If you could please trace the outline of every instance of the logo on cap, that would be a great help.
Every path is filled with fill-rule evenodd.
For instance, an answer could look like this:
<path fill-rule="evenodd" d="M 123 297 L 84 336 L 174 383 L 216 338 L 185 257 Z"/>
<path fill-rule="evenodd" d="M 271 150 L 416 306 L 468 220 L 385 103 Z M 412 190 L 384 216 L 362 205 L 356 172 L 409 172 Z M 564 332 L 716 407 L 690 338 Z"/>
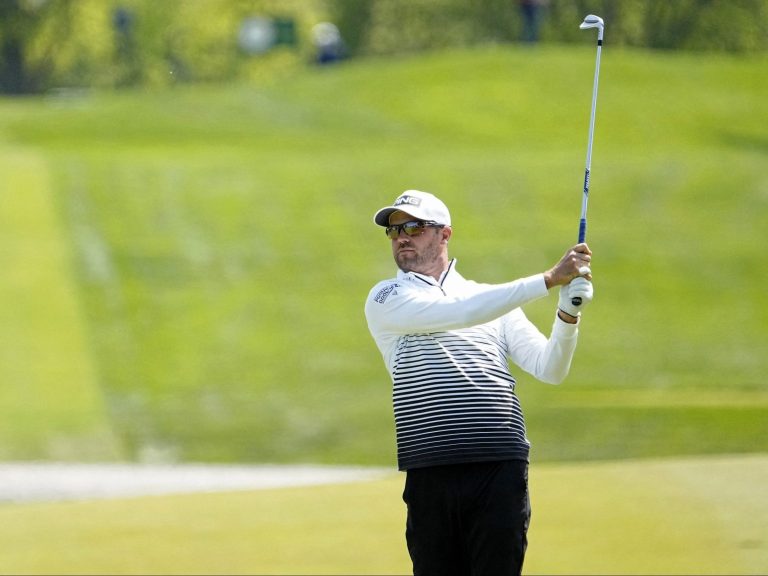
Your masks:
<path fill-rule="evenodd" d="M 422 199 L 412 196 L 404 195 L 395 200 L 394 206 L 398 206 L 406 204 L 413 206 L 420 206 Z"/>

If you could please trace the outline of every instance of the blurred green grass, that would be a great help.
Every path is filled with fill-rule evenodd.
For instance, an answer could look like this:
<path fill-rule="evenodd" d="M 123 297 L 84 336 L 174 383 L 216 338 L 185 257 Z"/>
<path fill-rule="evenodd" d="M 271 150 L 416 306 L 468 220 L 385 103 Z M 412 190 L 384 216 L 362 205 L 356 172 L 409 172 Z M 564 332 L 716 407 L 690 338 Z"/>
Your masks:
<path fill-rule="evenodd" d="M 404 541 L 405 507 L 401 500 L 402 475 L 365 483 L 258 491 L 152 497 L 105 501 L 0 505 L 0 553 L 5 574 L 408 574 L 410 565 Z M 525 569 L 526 574 L 761 574 L 768 560 L 765 526 L 768 500 L 760 497 L 768 480 L 768 460 L 764 454 L 733 457 L 688 458 L 614 462 L 534 464 L 531 471 L 533 513 Z"/>
<path fill-rule="evenodd" d="M 47 170 L 49 190 L 66 245 L 61 256 L 77 294 L 94 381 L 119 447 L 90 457 L 124 456 L 146 460 L 394 463 L 394 444 L 388 376 L 365 326 L 361 305 L 371 285 L 394 272 L 388 245 L 370 219 L 373 212 L 408 187 L 429 190 L 445 198 L 455 217 L 452 251 L 466 276 L 491 283 L 543 271 L 576 239 L 595 53 L 590 47 L 498 47 L 349 63 L 335 68 L 310 69 L 265 85 L 182 87 L 162 91 L 0 101 L 0 141 L 4 158 L 25 149 Z M 554 391 L 521 373 L 518 379 L 536 459 L 543 461 L 766 450 L 768 433 L 766 367 L 768 313 L 763 303 L 768 270 L 763 253 L 768 225 L 766 59 L 606 50 L 603 58 L 593 160 L 588 241 L 595 253 L 596 300 L 586 313 L 576 358 L 569 380 Z M 26 458 L 63 457 L 49 446 L 69 417 L 61 410 L 24 443 Z M 545 332 L 550 328 L 555 296 L 525 309 Z M 0 440 L 0 455 L 19 445 L 21 432 L 10 429 Z M 4 415 L 36 400 L 3 396 L 0 407 Z M 50 282 L 26 286 L 27 297 L 47 302 Z M 56 381 L 63 391 L 81 384 L 83 378 L 72 374 Z M 35 364 L 35 348 L 17 346 L 20 362 Z M 76 354 L 60 357 L 62 374 L 80 361 Z M 4 280 L 5 306 L 13 306 L 15 288 Z M 68 336 L 53 324 L 37 328 L 40 334 Z"/>
<path fill-rule="evenodd" d="M 0 459 L 24 459 L 43 451 L 51 458 L 67 459 L 120 457 L 120 445 L 107 414 L 87 337 L 88 328 L 79 297 L 79 289 L 70 260 L 71 250 L 66 230 L 61 224 L 52 201 L 47 165 L 35 152 L 16 149 L 0 152 L 0 171 L 4 185 L 0 213 L 0 265 L 4 273 L 0 286 L 0 403 Z"/>

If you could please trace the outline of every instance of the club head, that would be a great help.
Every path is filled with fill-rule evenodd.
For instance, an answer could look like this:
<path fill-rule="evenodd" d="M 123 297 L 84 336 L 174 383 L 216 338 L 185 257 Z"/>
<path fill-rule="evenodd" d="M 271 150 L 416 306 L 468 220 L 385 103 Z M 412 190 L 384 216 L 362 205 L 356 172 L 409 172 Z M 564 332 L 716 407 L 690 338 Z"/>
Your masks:
<path fill-rule="evenodd" d="M 584 29 L 597 28 L 601 30 L 604 28 L 604 22 L 602 18 L 598 16 L 590 14 L 591 15 L 586 16 L 584 20 L 580 26 L 580 29 Z"/>

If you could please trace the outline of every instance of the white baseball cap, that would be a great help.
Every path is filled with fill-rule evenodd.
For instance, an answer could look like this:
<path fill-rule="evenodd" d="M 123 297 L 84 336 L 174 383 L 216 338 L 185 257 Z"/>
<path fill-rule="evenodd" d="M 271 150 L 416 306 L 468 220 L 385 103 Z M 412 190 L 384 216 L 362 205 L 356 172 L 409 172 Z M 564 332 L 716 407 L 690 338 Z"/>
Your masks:
<path fill-rule="evenodd" d="M 373 218 L 376 224 L 384 227 L 389 226 L 389 216 L 396 211 L 402 211 L 419 220 L 432 221 L 442 225 L 451 226 L 450 214 L 446 205 L 433 194 L 416 190 L 407 190 L 397 197 L 391 206 L 384 207 L 377 211 Z"/>

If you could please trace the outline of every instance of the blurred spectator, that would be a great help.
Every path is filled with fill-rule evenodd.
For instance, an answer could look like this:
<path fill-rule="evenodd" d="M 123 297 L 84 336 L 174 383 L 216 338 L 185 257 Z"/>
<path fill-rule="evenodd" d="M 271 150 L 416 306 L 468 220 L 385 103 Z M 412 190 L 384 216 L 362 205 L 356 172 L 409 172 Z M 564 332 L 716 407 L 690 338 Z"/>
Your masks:
<path fill-rule="evenodd" d="M 327 64 L 335 62 L 344 58 L 346 54 L 346 49 L 341 35 L 337 26 L 328 22 L 322 22 L 315 25 L 312 29 L 312 40 L 316 50 L 316 62 L 319 64 Z"/>
<path fill-rule="evenodd" d="M 135 31 L 135 17 L 133 11 L 123 6 L 117 6 L 113 12 L 112 17 L 117 65 L 117 83 L 121 86 L 133 85 L 139 82 L 141 77 L 141 64 L 139 60 L 139 47 L 136 40 Z"/>
<path fill-rule="evenodd" d="M 520 0 L 519 4 L 523 22 L 522 37 L 522 41 L 530 43 L 536 43 L 539 38 L 539 30 L 542 16 L 548 0 Z"/>

